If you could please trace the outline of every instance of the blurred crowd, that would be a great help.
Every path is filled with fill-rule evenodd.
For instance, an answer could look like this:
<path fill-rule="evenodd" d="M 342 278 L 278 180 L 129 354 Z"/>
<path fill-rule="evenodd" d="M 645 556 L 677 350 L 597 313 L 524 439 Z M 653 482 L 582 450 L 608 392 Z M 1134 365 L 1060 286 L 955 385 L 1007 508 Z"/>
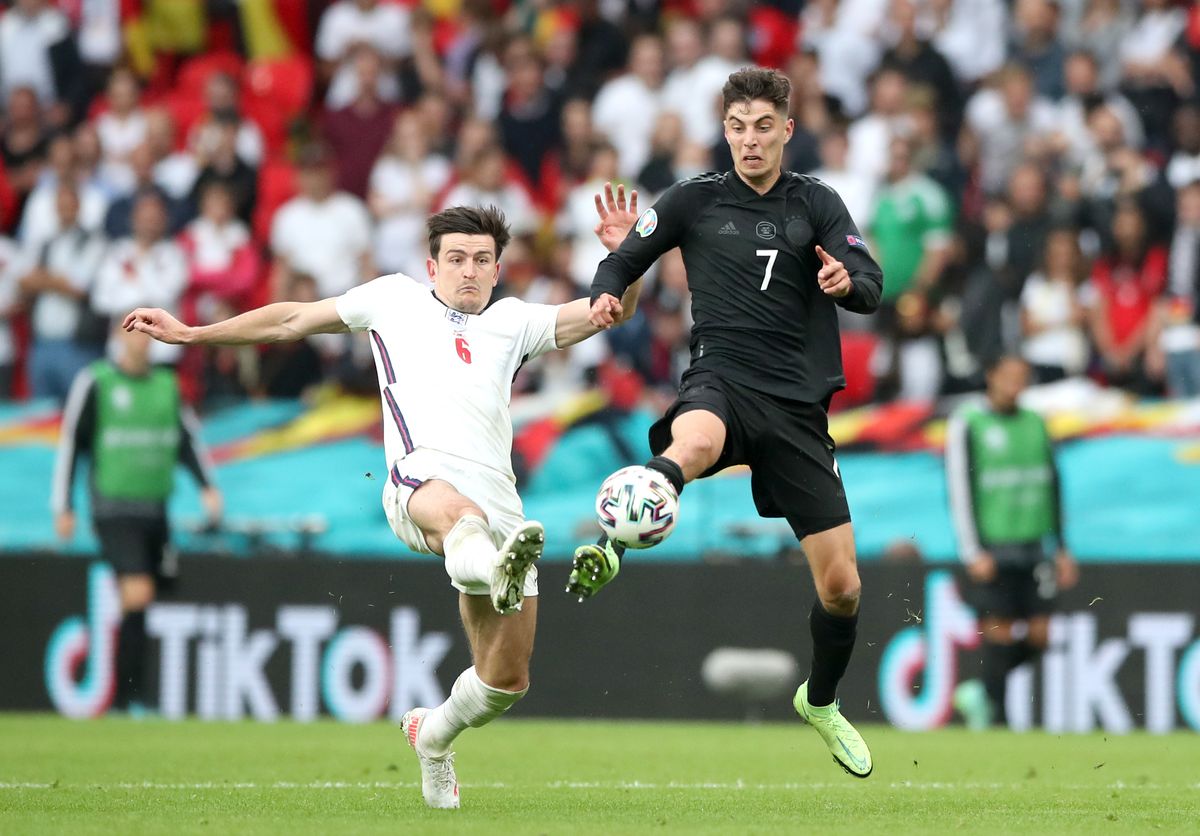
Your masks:
<path fill-rule="evenodd" d="M 516 237 L 504 254 L 500 293 L 545 303 L 583 296 L 604 250 L 593 236 L 593 196 L 609 179 L 637 187 L 642 208 L 675 180 L 731 165 L 721 130 L 720 91 L 728 73 L 748 63 L 779 67 L 792 79 L 795 128 L 784 166 L 819 177 L 839 192 L 885 272 L 884 306 L 874 317 L 844 316 L 844 352 L 850 385 L 840 405 L 896 398 L 925 399 L 982 388 L 982 367 L 1002 350 L 1023 353 L 1042 382 L 1085 376 L 1144 395 L 1200 396 L 1200 5 L 1158 0 L 783 0 L 753 5 L 730 0 L 335 0 L 93 0 L 14 0 L 0 15 L 0 397 L 63 398 L 77 369 L 103 354 L 113 321 L 137 305 L 161 306 L 194 324 L 213 321 L 273 300 L 322 299 L 383 273 L 425 277 L 424 217 L 451 204 L 494 204 L 505 211 Z M 516 390 L 558 397 L 601 381 L 620 391 L 666 397 L 688 362 L 689 307 L 683 262 L 673 252 L 651 274 L 635 321 L 522 371 Z M 331 335 L 298 344 L 256 348 L 186 349 L 156 344 L 154 360 L 178 365 L 188 398 L 207 407 L 252 396 L 295 396 L 322 380 L 374 391 L 369 348 L 347 336 Z"/>

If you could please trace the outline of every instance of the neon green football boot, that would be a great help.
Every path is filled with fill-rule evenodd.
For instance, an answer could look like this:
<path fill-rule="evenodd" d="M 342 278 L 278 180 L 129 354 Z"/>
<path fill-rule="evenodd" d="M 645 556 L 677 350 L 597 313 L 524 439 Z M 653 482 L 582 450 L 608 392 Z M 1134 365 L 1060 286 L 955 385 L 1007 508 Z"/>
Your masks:
<path fill-rule="evenodd" d="M 800 717 L 820 734 L 836 762 L 850 775 L 864 779 L 871 774 L 873 767 L 871 754 L 861 735 L 841 714 L 838 700 L 827 706 L 815 707 L 808 703 L 808 683 L 806 680 L 798 689 L 793 701 L 794 708 Z"/>
<path fill-rule="evenodd" d="M 567 593 L 578 597 L 579 601 L 592 597 L 616 577 L 619 571 L 622 550 L 620 550 L 605 539 L 603 544 L 589 544 L 580 546 L 575 551 L 571 573 L 566 588 Z"/>

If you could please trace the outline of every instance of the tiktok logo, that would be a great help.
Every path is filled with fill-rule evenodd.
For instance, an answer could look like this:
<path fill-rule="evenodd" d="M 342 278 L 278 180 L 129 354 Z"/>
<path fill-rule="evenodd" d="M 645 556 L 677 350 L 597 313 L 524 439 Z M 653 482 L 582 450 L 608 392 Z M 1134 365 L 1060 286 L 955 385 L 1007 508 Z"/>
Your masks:
<path fill-rule="evenodd" d="M 880 689 L 885 716 L 895 725 L 906 730 L 923 730 L 944 725 L 951 716 L 953 691 L 957 681 L 956 668 L 956 649 L 977 647 L 979 641 L 975 613 L 960 598 L 952 575 L 944 570 L 927 575 L 925 590 L 925 617 L 922 623 L 906 628 L 895 635 L 884 652 L 880 668 Z"/>
<path fill-rule="evenodd" d="M 87 620 L 77 615 L 64 620 L 52 634 L 45 656 L 45 681 L 51 701 L 60 713 L 71 718 L 87 718 L 102 715 L 111 704 L 115 690 L 114 653 L 121 616 L 120 601 L 114 575 L 110 567 L 102 563 L 94 563 L 89 567 Z M 85 665 L 83 673 L 79 675 L 80 665 Z"/>

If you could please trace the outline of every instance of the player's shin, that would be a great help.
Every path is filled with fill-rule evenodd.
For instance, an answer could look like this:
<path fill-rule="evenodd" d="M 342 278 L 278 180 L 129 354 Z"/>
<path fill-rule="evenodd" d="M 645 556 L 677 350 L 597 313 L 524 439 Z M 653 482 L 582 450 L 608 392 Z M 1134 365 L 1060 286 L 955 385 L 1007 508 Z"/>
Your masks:
<path fill-rule="evenodd" d="M 837 685 L 844 674 L 852 654 L 855 642 L 858 613 L 848 616 L 836 615 L 828 612 L 818 598 L 814 605 L 809 618 L 813 645 L 812 667 L 808 683 L 808 699 L 810 704 L 817 707 L 832 704 L 835 698 Z"/>
<path fill-rule="evenodd" d="M 526 694 L 529 688 L 518 691 L 509 691 L 491 687 L 482 681 L 473 666 L 464 671 L 455 682 L 447 701 L 426 713 L 420 727 L 418 743 L 421 751 L 435 757 L 443 755 L 449 751 L 455 738 L 467 728 L 475 728 L 485 725 L 501 715 Z"/>
<path fill-rule="evenodd" d="M 123 616 L 118 633 L 116 668 L 117 681 L 115 699 L 117 708 L 124 710 L 144 704 L 146 700 L 145 687 L 145 663 L 147 639 L 145 610 L 127 611 Z"/>

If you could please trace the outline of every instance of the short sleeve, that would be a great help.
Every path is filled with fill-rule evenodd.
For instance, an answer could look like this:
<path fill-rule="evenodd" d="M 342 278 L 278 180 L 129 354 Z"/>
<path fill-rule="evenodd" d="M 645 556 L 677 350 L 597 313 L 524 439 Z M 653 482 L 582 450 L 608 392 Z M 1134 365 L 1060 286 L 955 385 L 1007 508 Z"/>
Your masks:
<path fill-rule="evenodd" d="M 558 315 L 560 306 L 543 304 L 528 303 L 515 298 L 508 298 L 497 303 L 496 307 L 510 323 L 518 338 L 518 353 L 521 360 L 531 359 L 558 348 L 555 336 Z"/>
<path fill-rule="evenodd" d="M 412 281 L 403 276 L 384 276 L 354 287 L 337 297 L 335 301 L 336 310 L 344 323 L 354 332 L 366 331 L 373 326 L 375 316 L 379 311 L 388 310 L 396 303 L 395 296 L 399 288 L 397 282 Z"/>

